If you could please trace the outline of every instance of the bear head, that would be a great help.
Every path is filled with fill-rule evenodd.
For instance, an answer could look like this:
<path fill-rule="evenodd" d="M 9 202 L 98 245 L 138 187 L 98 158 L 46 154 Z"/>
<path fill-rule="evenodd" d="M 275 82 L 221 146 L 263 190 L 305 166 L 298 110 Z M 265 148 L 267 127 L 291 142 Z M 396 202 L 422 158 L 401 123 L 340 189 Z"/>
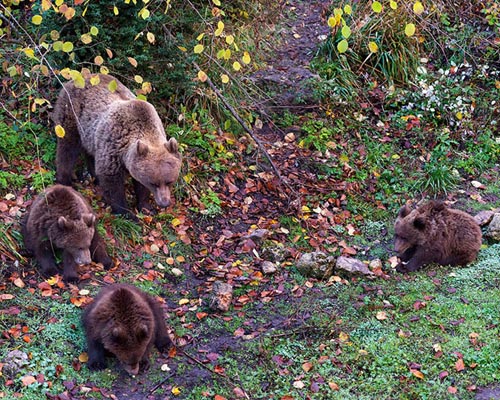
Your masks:
<path fill-rule="evenodd" d="M 89 264 L 91 261 L 91 255 L 90 248 L 95 229 L 95 215 L 89 213 L 85 213 L 78 219 L 69 219 L 63 216 L 60 216 L 57 221 L 57 232 L 51 235 L 51 240 L 57 248 L 63 249 L 70 253 L 74 259 L 75 263 L 80 265 L 85 264 Z"/>
<path fill-rule="evenodd" d="M 408 261 L 415 253 L 417 247 L 424 245 L 428 240 L 429 232 L 435 228 L 435 216 L 446 208 L 442 202 L 430 201 L 416 209 L 411 209 L 408 205 L 404 205 L 399 211 L 394 225 L 395 235 L 395 250 L 399 258 L 403 261 Z"/>
<path fill-rule="evenodd" d="M 145 186 L 153 193 L 156 203 L 161 207 L 168 207 L 171 202 L 171 189 L 173 185 L 178 178 L 181 166 L 182 157 L 178 150 L 178 144 L 175 138 L 170 138 L 167 142 L 159 146 L 153 146 L 140 140 L 135 143 L 130 162 L 129 172 L 133 178 Z"/>
<path fill-rule="evenodd" d="M 114 320 L 114 325 L 102 339 L 104 347 L 110 352 L 115 355 L 122 365 L 126 372 L 132 375 L 138 375 L 141 363 L 148 355 L 150 344 L 152 342 L 153 332 L 149 325 L 145 323 L 137 324 L 121 324 Z"/>

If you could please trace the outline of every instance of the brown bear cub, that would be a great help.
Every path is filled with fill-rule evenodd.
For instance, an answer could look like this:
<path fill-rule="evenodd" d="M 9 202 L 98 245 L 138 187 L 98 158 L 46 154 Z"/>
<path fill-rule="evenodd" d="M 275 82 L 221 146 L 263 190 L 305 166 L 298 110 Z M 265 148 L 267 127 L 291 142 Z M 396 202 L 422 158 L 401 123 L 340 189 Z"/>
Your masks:
<path fill-rule="evenodd" d="M 168 207 L 171 202 L 171 188 L 178 178 L 181 165 L 181 157 L 176 139 L 167 140 L 162 123 L 155 109 L 150 103 L 136 99 L 133 93 L 116 79 L 111 76 L 101 74 L 86 78 L 85 88 L 77 88 L 72 81 L 65 84 L 58 97 L 52 116 L 54 123 L 63 127 L 65 131 L 64 137 L 57 139 L 57 182 L 66 185 L 71 185 L 73 170 L 80 156 L 84 154 L 91 163 L 89 172 L 95 175 L 102 190 L 104 198 L 111 206 L 114 213 L 133 215 L 127 207 L 124 182 L 127 172 L 132 176 L 137 202 L 137 210 L 150 209 L 149 196 L 152 191 L 156 202 L 161 207 Z"/>
<path fill-rule="evenodd" d="M 161 351 L 168 349 L 171 343 L 159 304 L 150 296 L 132 285 L 120 284 L 112 284 L 101 289 L 95 299 L 85 310 L 83 316 L 83 323 L 86 334 L 89 358 L 88 363 L 89 368 L 93 370 L 99 370 L 106 367 L 105 357 L 108 352 L 116 356 L 127 372 L 132 375 L 136 375 L 140 369 L 144 370 L 149 364 L 148 357 L 153 344 Z"/>
<path fill-rule="evenodd" d="M 92 209 L 83 196 L 73 189 L 62 185 L 54 185 L 49 187 L 34 200 L 21 225 L 26 249 L 34 255 L 41 269 L 42 274 L 47 277 L 58 273 L 54 253 L 56 249 L 62 250 L 63 278 L 67 281 L 78 281 L 78 275 L 75 266 L 83 264 L 88 264 L 93 260 L 98 263 L 102 263 L 105 269 L 109 269 L 113 263 L 112 259 L 107 254 L 104 242 L 99 235 L 95 226 L 96 218 Z"/>
<path fill-rule="evenodd" d="M 482 243 L 482 236 L 481 229 L 472 216 L 462 211 L 449 208 L 441 202 L 435 201 L 430 201 L 416 209 L 412 210 L 406 205 L 400 209 L 395 224 L 395 251 L 402 262 L 395 268 L 399 272 L 416 271 L 424 265 L 431 263 L 436 263 L 442 265 L 465 265 L 475 260 Z"/>

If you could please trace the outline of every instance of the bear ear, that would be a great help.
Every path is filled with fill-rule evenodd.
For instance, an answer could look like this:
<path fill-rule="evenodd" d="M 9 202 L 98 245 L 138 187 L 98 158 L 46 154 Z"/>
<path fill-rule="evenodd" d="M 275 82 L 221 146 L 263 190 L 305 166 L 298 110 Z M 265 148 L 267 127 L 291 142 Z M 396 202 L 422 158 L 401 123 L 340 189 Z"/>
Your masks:
<path fill-rule="evenodd" d="M 84 214 L 83 213 L 82 218 L 85 224 L 89 227 L 93 226 L 95 222 L 96 217 L 95 216 L 95 215 L 88 213 L 89 214 Z"/>
<path fill-rule="evenodd" d="M 178 143 L 176 139 L 174 138 L 170 138 L 165 144 L 166 150 L 173 154 L 179 153 L 178 152 Z"/>
<path fill-rule="evenodd" d="M 425 229 L 425 218 L 423 217 L 418 217 L 414 220 L 413 224 L 416 229 L 421 230 L 421 231 Z"/>
<path fill-rule="evenodd" d="M 136 335 L 138 339 L 143 339 L 147 337 L 149 332 L 149 330 L 146 324 L 142 323 L 138 328 Z"/>
<path fill-rule="evenodd" d="M 60 216 L 58 219 L 58 224 L 59 228 L 63 229 L 67 229 L 71 228 L 72 225 L 70 221 L 67 220 L 64 216 Z"/>
<path fill-rule="evenodd" d="M 119 327 L 115 327 L 112 329 L 111 336 L 113 341 L 118 343 L 124 341 L 124 340 L 126 337 L 126 333 L 123 328 L 118 326 Z"/>
<path fill-rule="evenodd" d="M 398 218 L 403 218 L 410 214 L 411 210 L 409 206 L 405 204 L 403 207 L 401 207 L 398 213 Z"/>
<path fill-rule="evenodd" d="M 137 154 L 142 157 L 146 156 L 149 150 L 148 145 L 140 140 L 138 140 L 137 143 Z"/>

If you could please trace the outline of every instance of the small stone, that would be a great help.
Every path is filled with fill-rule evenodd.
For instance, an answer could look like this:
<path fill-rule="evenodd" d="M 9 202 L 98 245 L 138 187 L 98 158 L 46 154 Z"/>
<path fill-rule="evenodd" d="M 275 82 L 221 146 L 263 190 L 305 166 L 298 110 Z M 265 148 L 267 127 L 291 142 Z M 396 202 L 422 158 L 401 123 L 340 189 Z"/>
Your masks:
<path fill-rule="evenodd" d="M 496 241 L 500 241 L 500 213 L 496 213 L 489 224 L 486 232 L 485 235 L 486 236 Z"/>
<path fill-rule="evenodd" d="M 296 267 L 302 276 L 309 277 L 319 279 L 328 279 L 332 275 L 335 259 L 333 256 L 329 256 L 321 251 L 309 253 L 304 253 L 297 262 Z"/>
<path fill-rule="evenodd" d="M 269 261 L 263 261 L 261 266 L 263 274 L 269 275 L 274 274 L 277 270 L 276 266 L 273 262 Z"/>
<path fill-rule="evenodd" d="M 368 266 L 363 262 L 354 258 L 339 256 L 336 263 L 336 268 L 342 270 L 351 274 L 358 274 L 372 276 L 375 274 L 369 270 Z"/>
<path fill-rule="evenodd" d="M 475 221 L 481 226 L 484 226 L 489 224 L 493 218 L 494 214 L 495 216 L 495 211 L 491 210 L 483 210 L 474 216 Z"/>

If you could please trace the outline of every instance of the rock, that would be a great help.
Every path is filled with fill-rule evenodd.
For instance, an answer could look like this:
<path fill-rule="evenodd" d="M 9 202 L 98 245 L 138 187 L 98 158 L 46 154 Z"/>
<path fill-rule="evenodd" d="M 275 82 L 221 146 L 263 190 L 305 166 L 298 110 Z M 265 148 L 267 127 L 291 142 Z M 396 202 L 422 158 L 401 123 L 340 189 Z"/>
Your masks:
<path fill-rule="evenodd" d="M 485 236 L 486 236 L 496 241 L 500 241 L 500 213 L 496 213 L 491 220 L 491 221 L 488 226 Z"/>
<path fill-rule="evenodd" d="M 210 300 L 210 306 L 213 310 L 226 311 L 229 309 L 232 300 L 233 288 L 230 284 L 224 283 L 216 280 L 213 284 L 212 294 Z"/>
<path fill-rule="evenodd" d="M 381 269 L 383 266 L 383 264 L 381 260 L 379 259 L 374 259 L 369 262 L 369 266 L 370 270 L 378 269 L 379 268 Z"/>
<path fill-rule="evenodd" d="M 260 243 L 268 237 L 270 232 L 266 229 L 255 229 L 255 230 L 251 232 L 243 237 L 241 238 L 244 240 L 251 239 L 254 243 L 258 244 Z"/>
<path fill-rule="evenodd" d="M 322 252 L 318 251 L 316 252 L 308 253 L 304 253 L 297 262 L 296 266 L 298 270 L 303 276 L 308 277 L 320 279 L 328 279 L 333 273 L 333 269 L 335 261 L 335 257 L 329 256 Z"/>
<path fill-rule="evenodd" d="M 8 353 L 3 361 L 4 365 L 2 369 L 2 373 L 7 377 L 13 378 L 19 373 L 22 368 L 28 364 L 28 355 L 20 350 L 13 350 Z"/>
<path fill-rule="evenodd" d="M 273 274 L 277 271 L 277 267 L 276 266 L 273 262 L 269 261 L 263 261 L 261 267 L 263 273 L 267 275 Z"/>
<path fill-rule="evenodd" d="M 262 249 L 262 258 L 268 260 L 272 262 L 282 262 L 290 256 L 290 251 L 284 247 L 283 243 L 272 244 L 267 246 Z"/>
<path fill-rule="evenodd" d="M 366 264 L 361 261 L 354 258 L 339 256 L 336 262 L 336 268 L 354 275 L 354 274 L 361 275 L 374 276 L 374 273 L 370 270 Z"/>
<path fill-rule="evenodd" d="M 473 217 L 477 223 L 481 226 L 484 226 L 489 224 L 495 214 L 495 211 L 489 210 L 483 210 L 485 211 L 481 211 Z"/>

